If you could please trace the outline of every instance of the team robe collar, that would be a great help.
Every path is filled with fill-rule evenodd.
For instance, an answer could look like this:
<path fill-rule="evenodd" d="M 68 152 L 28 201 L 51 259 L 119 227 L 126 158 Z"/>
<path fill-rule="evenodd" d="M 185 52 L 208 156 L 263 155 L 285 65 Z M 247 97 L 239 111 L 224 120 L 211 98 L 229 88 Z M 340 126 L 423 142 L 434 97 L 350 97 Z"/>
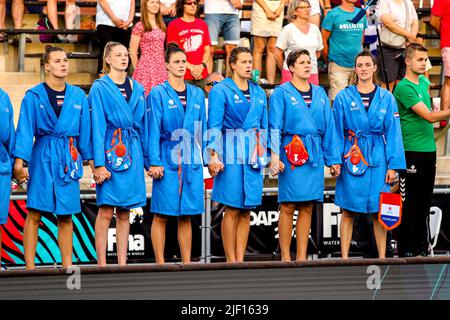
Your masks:
<path fill-rule="evenodd" d="M 257 92 L 257 86 L 254 82 L 247 80 L 250 94 L 250 104 L 247 99 L 241 90 L 237 86 L 235 82 L 231 78 L 227 78 L 220 82 L 220 83 L 225 85 L 233 91 L 243 102 L 248 107 L 248 111 L 246 115 L 245 114 L 245 119 L 241 119 L 242 123 L 242 128 L 245 130 L 250 128 L 248 123 L 249 119 L 249 114 L 257 108 L 257 104 L 259 101 L 259 97 L 256 96 Z M 263 105 L 263 103 L 260 104 Z"/>
<path fill-rule="evenodd" d="M 117 105 L 122 106 L 121 110 L 122 110 L 131 123 L 133 123 L 133 115 L 135 110 L 143 91 L 143 89 L 136 80 L 126 77 L 127 81 L 131 80 L 133 84 L 132 90 L 132 94 L 128 102 L 127 101 L 120 91 L 117 86 L 109 76 L 110 75 L 106 75 L 101 78 L 97 80 L 102 85 L 106 87 L 112 98 L 113 98 Z"/>
<path fill-rule="evenodd" d="M 310 113 L 315 108 L 319 102 L 323 104 L 325 104 L 326 100 L 322 97 L 319 98 L 319 92 L 318 87 L 310 83 L 312 95 L 312 99 L 310 107 L 308 107 L 302 96 L 298 90 L 291 82 L 288 82 L 281 85 L 280 86 L 283 90 L 287 91 L 291 96 L 297 99 L 302 106 L 303 107 Z"/>
<path fill-rule="evenodd" d="M 387 92 L 383 90 L 376 84 L 376 92 L 368 111 L 366 111 L 360 94 L 358 90 L 356 85 L 352 85 L 345 89 L 347 93 L 350 97 L 352 101 L 357 105 L 353 106 L 350 106 L 350 108 L 358 107 L 360 113 L 367 130 L 370 130 L 369 120 L 376 111 L 381 104 L 381 101 L 387 96 Z"/>
<path fill-rule="evenodd" d="M 55 126 L 53 131 L 57 131 L 57 129 L 61 129 L 59 123 L 63 122 L 58 120 L 65 117 L 66 112 L 70 112 L 70 108 L 66 107 L 67 106 L 73 105 L 74 94 L 74 87 L 66 82 L 65 85 L 65 95 L 60 117 L 58 118 L 51 104 L 46 90 L 43 83 L 40 84 L 28 90 L 34 93 L 38 98 L 41 104 L 54 122 Z"/>
<path fill-rule="evenodd" d="M 167 80 L 162 83 L 162 87 L 164 88 L 171 99 L 173 100 L 177 107 L 181 115 L 183 120 L 184 125 L 185 113 L 188 113 L 192 106 L 193 99 L 191 99 L 193 92 L 192 93 L 192 88 L 189 84 L 185 83 L 186 89 L 186 111 L 184 108 L 181 102 L 177 93 L 172 87 L 169 83 L 168 80 Z"/>

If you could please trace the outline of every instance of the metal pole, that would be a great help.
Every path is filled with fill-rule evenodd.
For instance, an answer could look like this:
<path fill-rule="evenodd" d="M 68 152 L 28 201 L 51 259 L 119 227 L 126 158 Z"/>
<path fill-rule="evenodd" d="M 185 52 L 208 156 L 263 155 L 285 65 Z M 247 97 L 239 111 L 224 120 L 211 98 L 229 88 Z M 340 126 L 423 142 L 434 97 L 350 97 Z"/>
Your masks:
<path fill-rule="evenodd" d="M 18 48 L 19 62 L 19 72 L 24 72 L 25 51 L 26 41 L 26 35 L 25 33 L 21 33 L 19 36 L 19 44 Z"/>
<path fill-rule="evenodd" d="M 206 190 L 205 194 L 206 202 L 205 223 L 206 221 L 205 226 L 204 231 L 205 229 L 206 246 L 205 250 L 206 258 L 206 263 L 211 263 L 211 211 L 212 203 L 211 194 L 211 190 Z"/>
<path fill-rule="evenodd" d="M 204 196 L 205 214 L 202 215 L 201 232 L 201 255 L 200 260 L 202 263 L 206 263 L 206 222 L 207 208 L 206 210 L 207 204 L 207 192 L 205 189 Z"/>

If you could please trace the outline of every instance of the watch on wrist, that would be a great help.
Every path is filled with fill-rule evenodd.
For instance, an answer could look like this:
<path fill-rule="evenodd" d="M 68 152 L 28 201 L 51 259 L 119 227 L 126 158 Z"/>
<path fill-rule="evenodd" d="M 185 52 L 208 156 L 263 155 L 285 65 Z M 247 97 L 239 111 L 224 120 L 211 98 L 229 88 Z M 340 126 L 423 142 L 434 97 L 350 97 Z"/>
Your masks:
<path fill-rule="evenodd" d="M 207 66 L 205 62 L 200 63 L 202 64 L 204 68 L 207 68 Z"/>

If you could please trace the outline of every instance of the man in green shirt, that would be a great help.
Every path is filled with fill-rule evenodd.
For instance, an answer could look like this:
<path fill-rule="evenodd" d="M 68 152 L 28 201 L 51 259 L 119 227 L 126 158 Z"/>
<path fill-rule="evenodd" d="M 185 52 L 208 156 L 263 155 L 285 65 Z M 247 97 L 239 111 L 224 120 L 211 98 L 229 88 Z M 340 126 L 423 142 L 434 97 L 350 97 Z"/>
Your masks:
<path fill-rule="evenodd" d="M 423 76 L 428 58 L 427 49 L 422 45 L 414 43 L 407 46 L 405 52 L 406 76 L 396 87 L 394 93 L 398 106 L 401 123 L 403 140 L 407 165 L 407 171 L 400 174 L 400 189 L 403 201 L 403 213 L 402 222 L 398 230 L 398 253 L 400 257 L 424 256 L 428 255 L 427 227 L 426 220 L 429 215 L 436 171 L 436 145 L 434 139 L 433 123 L 450 118 L 450 110 L 432 112 L 429 91 L 429 81 Z"/>

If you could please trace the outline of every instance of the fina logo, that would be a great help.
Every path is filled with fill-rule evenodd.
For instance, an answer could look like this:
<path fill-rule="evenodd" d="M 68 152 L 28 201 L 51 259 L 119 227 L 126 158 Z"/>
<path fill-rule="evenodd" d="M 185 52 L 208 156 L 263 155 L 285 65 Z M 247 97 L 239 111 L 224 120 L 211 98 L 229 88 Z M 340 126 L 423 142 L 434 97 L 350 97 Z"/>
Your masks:
<path fill-rule="evenodd" d="M 133 235 L 131 234 L 129 235 L 128 246 L 128 251 L 132 252 L 137 251 L 144 251 L 145 249 L 144 240 L 144 236 L 140 234 Z M 108 231 L 108 246 L 107 251 L 109 252 L 113 252 L 114 250 L 114 246 L 116 243 L 116 228 L 110 228 Z"/>
<path fill-rule="evenodd" d="M 175 106 L 174 103 L 174 102 L 171 98 L 168 102 L 169 104 L 169 109 L 177 108 L 176 104 Z"/>

